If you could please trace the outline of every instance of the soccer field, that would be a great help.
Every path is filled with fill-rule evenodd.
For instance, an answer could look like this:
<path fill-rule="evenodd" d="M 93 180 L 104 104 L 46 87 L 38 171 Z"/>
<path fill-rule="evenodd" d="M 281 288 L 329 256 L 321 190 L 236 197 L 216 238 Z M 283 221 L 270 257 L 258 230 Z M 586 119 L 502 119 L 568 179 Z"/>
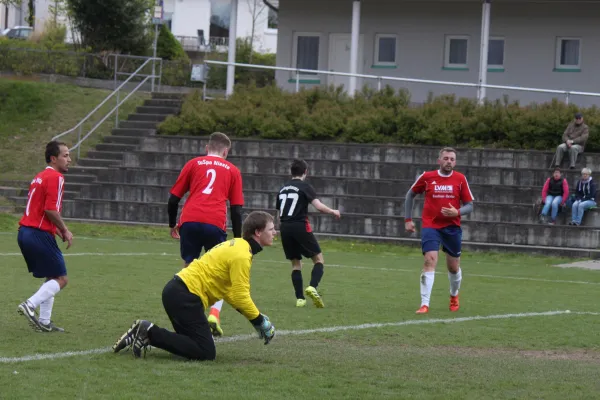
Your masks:
<path fill-rule="evenodd" d="M 71 225 L 75 237 L 74 246 L 65 253 L 70 280 L 69 286 L 56 297 L 53 320 L 68 332 L 47 334 L 33 332 L 15 308 L 39 287 L 40 281 L 31 278 L 20 255 L 14 230 L 0 235 L 0 249 L 2 306 L 0 310 L 0 399 L 89 399 L 187 398 L 202 399 L 413 398 L 434 399 L 537 398 L 594 398 L 599 394 L 600 356 L 600 271 L 552 267 L 565 260 L 479 253 L 464 253 L 460 312 L 448 312 L 448 280 L 443 263 L 437 272 L 429 315 L 414 315 L 420 303 L 419 280 L 422 258 L 418 250 L 395 246 L 322 241 L 326 271 L 320 288 L 327 308 L 296 308 L 288 265 L 279 243 L 255 256 L 252 272 L 252 296 L 261 311 L 270 317 L 278 332 L 274 340 L 265 347 L 248 321 L 226 304 L 221 316 L 225 337 L 217 343 L 217 359 L 213 362 L 186 362 L 154 347 L 144 359 L 134 359 L 130 352 L 112 354 L 109 347 L 139 317 L 172 329 L 160 303 L 163 286 L 181 268 L 177 242 L 167 239 L 168 229 Z M 304 280 L 307 285 L 312 265 L 305 263 Z M 119 239 L 119 235 L 139 238 Z"/>

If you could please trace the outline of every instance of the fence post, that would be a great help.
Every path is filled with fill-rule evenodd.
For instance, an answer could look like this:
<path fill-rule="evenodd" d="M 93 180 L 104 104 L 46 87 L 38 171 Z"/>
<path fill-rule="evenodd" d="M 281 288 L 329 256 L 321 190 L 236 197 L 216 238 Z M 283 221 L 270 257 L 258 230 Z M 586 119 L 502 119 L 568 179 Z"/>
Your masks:
<path fill-rule="evenodd" d="M 79 144 L 77 148 L 77 161 L 81 160 L 80 159 L 80 150 L 81 146 L 79 142 L 80 142 L 81 138 L 82 128 L 83 124 L 79 126 L 78 133 L 78 141 L 77 143 Z"/>
<path fill-rule="evenodd" d="M 382 79 L 380 75 L 378 78 L 378 90 L 380 93 L 382 84 Z"/>
<path fill-rule="evenodd" d="M 116 89 L 118 85 L 117 84 L 117 76 L 118 68 L 117 70 L 118 62 L 118 56 L 119 55 L 115 54 L 115 59 L 114 76 L 114 90 Z"/>
<path fill-rule="evenodd" d="M 159 79 L 158 88 L 158 92 L 161 92 L 162 81 L 163 65 L 163 60 L 161 57 L 160 62 L 160 66 Z"/>
<path fill-rule="evenodd" d="M 87 55 L 84 54 L 83 59 L 84 57 L 83 70 L 83 78 L 87 77 L 86 76 L 86 69 L 87 59 Z"/>
<path fill-rule="evenodd" d="M 568 90 L 566 93 L 566 102 L 565 100 L 566 105 L 569 105 L 570 99 L 570 93 Z"/>
<path fill-rule="evenodd" d="M 115 128 L 118 128 L 119 126 L 119 115 L 120 91 L 117 91 L 116 100 L 117 102 L 115 116 Z"/>
<path fill-rule="evenodd" d="M 299 84 L 300 74 L 298 70 L 296 70 L 296 80 L 295 85 L 296 93 L 300 92 L 299 91 Z"/>

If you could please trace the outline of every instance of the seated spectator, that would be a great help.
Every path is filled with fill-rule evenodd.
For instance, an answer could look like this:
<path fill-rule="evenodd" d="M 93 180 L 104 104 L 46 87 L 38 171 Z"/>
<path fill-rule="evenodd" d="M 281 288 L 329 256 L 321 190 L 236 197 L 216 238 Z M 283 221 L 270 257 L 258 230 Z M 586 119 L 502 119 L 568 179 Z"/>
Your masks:
<path fill-rule="evenodd" d="M 575 198 L 572 205 L 572 221 L 568 224 L 578 226 L 581 224 L 583 217 L 585 211 L 592 207 L 596 207 L 595 194 L 596 196 L 597 187 L 591 176 L 591 170 L 588 168 L 583 168 L 581 172 L 581 178 L 577 183 L 575 189 Z"/>
<path fill-rule="evenodd" d="M 583 152 L 587 140 L 589 136 L 589 128 L 583 121 L 583 117 L 581 113 L 575 113 L 575 119 L 567 127 L 562 137 L 563 144 L 558 145 L 555 156 L 555 167 L 560 167 L 563 157 L 565 151 L 569 151 L 570 164 L 569 169 L 575 169 L 575 165 L 577 160 L 578 154 Z"/>
<path fill-rule="evenodd" d="M 555 223 L 559 209 L 559 206 L 564 207 L 569 195 L 569 190 L 567 180 L 561 176 L 560 168 L 556 167 L 554 170 L 553 175 L 546 180 L 542 190 L 542 201 L 544 204 L 540 217 L 540 222 L 543 223 L 547 222 L 553 225 Z M 551 208 L 551 214 L 550 219 L 548 222 L 547 217 Z"/>

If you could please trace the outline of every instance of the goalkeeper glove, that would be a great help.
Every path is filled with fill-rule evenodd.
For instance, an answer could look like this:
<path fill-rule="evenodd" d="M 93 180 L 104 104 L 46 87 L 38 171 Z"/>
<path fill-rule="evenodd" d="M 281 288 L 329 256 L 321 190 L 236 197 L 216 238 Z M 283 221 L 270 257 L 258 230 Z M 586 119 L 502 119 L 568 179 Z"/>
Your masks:
<path fill-rule="evenodd" d="M 264 344 L 267 345 L 273 338 L 275 334 L 275 329 L 267 316 L 261 314 L 263 318 L 262 324 L 254 325 L 257 332 L 258 332 L 259 338 L 264 340 Z"/>

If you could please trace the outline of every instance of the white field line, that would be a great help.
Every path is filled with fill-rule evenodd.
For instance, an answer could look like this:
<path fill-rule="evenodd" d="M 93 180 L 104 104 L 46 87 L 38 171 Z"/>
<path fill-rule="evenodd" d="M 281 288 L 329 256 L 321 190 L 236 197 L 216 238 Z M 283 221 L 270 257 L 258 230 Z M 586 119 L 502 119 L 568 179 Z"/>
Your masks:
<path fill-rule="evenodd" d="M 466 273 L 464 277 L 477 277 L 495 279 L 503 279 L 516 280 L 533 281 L 550 283 L 596 285 L 600 285 L 600 282 L 577 281 L 569 280 L 556 280 L 539 278 L 491 275 Z M 135 256 L 162 256 L 175 257 L 179 254 L 162 252 L 164 253 L 105 253 L 99 252 L 77 253 L 72 253 L 64 252 L 63 257 L 90 256 L 103 256 L 107 257 L 112 256 L 120 257 Z M 373 267 L 359 266 L 336 264 L 326 264 L 326 267 L 370 270 L 382 271 L 418 273 L 418 270 L 397 268 Z M 265 263 L 290 264 L 286 261 L 266 260 L 261 260 L 257 263 Z M 0 257 L 18 256 L 22 256 L 22 253 L 0 253 Z M 446 272 L 435 272 L 439 275 L 444 275 Z"/>
<path fill-rule="evenodd" d="M 567 280 L 557 280 L 538 278 L 524 277 L 506 276 L 498 275 L 476 274 L 468 273 L 463 270 L 463 276 L 467 277 L 471 276 L 476 277 L 496 279 L 504 279 L 517 280 L 534 281 L 552 283 L 586 284 L 587 285 L 600 285 L 600 282 L 579 281 Z M 359 266 L 336 264 L 330 264 L 326 263 L 325 267 L 358 269 L 383 271 L 402 272 L 412 272 L 416 274 L 420 272 L 418 269 L 387 268 L 381 267 L 373 267 Z M 260 260 L 259 262 L 284 264 L 288 264 L 290 263 L 285 261 L 265 260 Z M 436 272 L 437 275 L 446 275 L 446 272 Z"/>
<path fill-rule="evenodd" d="M 138 253 L 110 253 L 96 252 L 74 253 L 70 253 L 66 252 L 62 254 L 64 257 L 85 256 L 175 256 L 175 254 L 164 253 L 146 253 L 142 252 Z M 23 257 L 21 253 L 0 253 L 0 257 L 19 256 Z"/>
<path fill-rule="evenodd" d="M 561 311 L 534 312 L 524 313 L 517 313 L 481 316 L 464 317 L 441 319 L 418 319 L 387 323 L 369 323 L 357 325 L 339 326 L 300 330 L 280 330 L 276 332 L 276 337 L 302 335 L 318 333 L 330 333 L 351 330 L 358 330 L 415 325 L 421 325 L 443 323 L 454 323 L 487 320 L 494 320 L 533 317 L 562 315 L 566 314 L 575 315 L 588 315 L 599 316 L 600 313 L 592 312 L 572 312 L 569 310 Z M 0 364 L 28 362 L 29 361 L 50 360 L 78 356 L 83 356 L 108 353 L 112 350 L 109 346 L 101 348 L 79 351 L 73 351 L 57 353 L 37 354 L 19 357 L 0 357 Z M 253 339 L 257 339 L 257 335 L 238 335 L 214 340 L 217 343 L 225 343 L 245 341 Z M 276 345 L 276 340 L 270 345 Z"/>

